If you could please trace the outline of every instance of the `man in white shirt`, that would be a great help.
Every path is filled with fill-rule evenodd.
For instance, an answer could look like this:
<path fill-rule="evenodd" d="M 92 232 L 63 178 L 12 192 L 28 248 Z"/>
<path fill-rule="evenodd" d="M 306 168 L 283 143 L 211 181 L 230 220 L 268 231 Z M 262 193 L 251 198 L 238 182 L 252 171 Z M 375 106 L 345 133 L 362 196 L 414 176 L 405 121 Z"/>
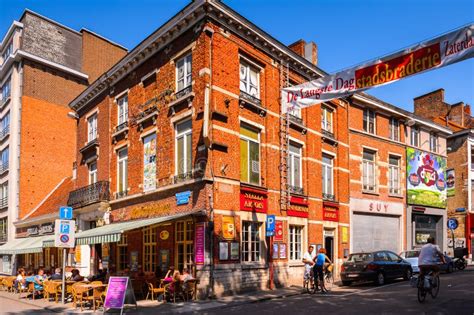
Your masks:
<path fill-rule="evenodd" d="M 314 264 L 315 253 L 313 253 L 314 250 L 312 246 L 311 245 L 308 247 L 308 251 L 304 254 L 303 259 L 304 264 L 305 262 L 305 268 L 304 279 L 307 280 L 310 278 L 310 272 Z"/>
<path fill-rule="evenodd" d="M 423 276 L 427 274 L 432 270 L 436 275 L 440 269 L 438 263 L 437 256 L 441 260 L 443 264 L 446 263 L 444 256 L 441 251 L 439 247 L 435 245 L 435 241 L 434 237 L 430 236 L 427 241 L 427 243 L 421 249 L 420 253 L 418 257 L 418 265 L 420 269 L 420 276 Z"/>

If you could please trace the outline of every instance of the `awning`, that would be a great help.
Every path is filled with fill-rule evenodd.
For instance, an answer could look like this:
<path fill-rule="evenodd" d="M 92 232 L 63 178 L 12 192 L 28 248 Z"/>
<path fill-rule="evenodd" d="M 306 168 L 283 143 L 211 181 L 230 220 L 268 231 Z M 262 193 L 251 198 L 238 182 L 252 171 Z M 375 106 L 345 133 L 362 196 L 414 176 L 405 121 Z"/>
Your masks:
<path fill-rule="evenodd" d="M 9 241 L 5 244 L 0 247 L 0 254 L 9 255 L 16 254 L 37 253 L 41 253 L 43 248 L 43 242 L 52 236 L 40 236 L 38 237 L 34 237 L 22 238 L 14 239 Z"/>
<path fill-rule="evenodd" d="M 188 216 L 197 212 L 189 212 L 168 216 L 138 220 L 110 224 L 76 233 L 75 237 L 76 239 L 76 245 L 88 245 L 119 242 L 123 233 L 132 230 L 169 221 Z"/>

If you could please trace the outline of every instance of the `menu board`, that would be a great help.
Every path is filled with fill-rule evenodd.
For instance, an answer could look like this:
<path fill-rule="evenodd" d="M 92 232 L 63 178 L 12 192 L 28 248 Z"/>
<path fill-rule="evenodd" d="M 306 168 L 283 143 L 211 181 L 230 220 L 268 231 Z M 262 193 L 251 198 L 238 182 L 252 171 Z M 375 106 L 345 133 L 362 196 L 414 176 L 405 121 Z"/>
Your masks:
<path fill-rule="evenodd" d="M 195 261 L 196 265 L 203 265 L 205 260 L 205 223 L 201 222 L 203 223 L 196 223 L 195 228 Z"/>
<path fill-rule="evenodd" d="M 105 308 L 123 308 L 124 306 L 125 297 L 129 278 L 127 277 L 120 277 L 110 276 L 109 282 L 106 294 L 104 305 Z"/>

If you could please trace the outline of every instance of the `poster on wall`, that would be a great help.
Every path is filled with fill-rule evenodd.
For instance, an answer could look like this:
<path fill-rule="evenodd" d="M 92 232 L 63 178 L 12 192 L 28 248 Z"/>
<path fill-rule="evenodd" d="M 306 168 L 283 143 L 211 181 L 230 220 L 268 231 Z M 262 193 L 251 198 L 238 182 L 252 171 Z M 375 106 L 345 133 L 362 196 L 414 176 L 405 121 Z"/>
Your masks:
<path fill-rule="evenodd" d="M 450 197 L 455 196 L 455 173 L 454 169 L 450 169 L 446 171 L 446 180 L 447 192 L 447 196 Z"/>
<path fill-rule="evenodd" d="M 195 244 L 194 242 L 195 248 L 195 261 L 196 265 L 203 265 L 205 260 L 205 223 L 201 222 L 202 223 L 196 223 L 195 228 Z"/>
<path fill-rule="evenodd" d="M 219 242 L 219 260 L 228 260 L 228 243 L 226 242 Z"/>
<path fill-rule="evenodd" d="M 287 255 L 287 248 L 285 243 L 280 243 L 279 246 L 279 258 L 282 259 L 286 259 Z"/>
<path fill-rule="evenodd" d="M 168 271 L 170 255 L 169 254 L 170 251 L 167 249 L 161 249 L 160 251 L 159 260 L 159 264 L 162 271 L 165 272 L 167 269 Z"/>
<path fill-rule="evenodd" d="M 233 260 L 239 260 L 239 243 L 237 242 L 231 242 L 230 247 L 231 245 L 230 252 L 230 259 Z"/>
<path fill-rule="evenodd" d="M 274 243 L 273 246 L 272 259 L 278 259 L 279 255 L 279 248 L 278 243 Z"/>
<path fill-rule="evenodd" d="M 348 242 L 348 237 L 349 239 L 348 232 L 348 227 L 343 226 L 341 227 L 342 241 L 340 241 L 344 244 L 347 244 Z"/>
<path fill-rule="evenodd" d="M 144 138 L 144 162 L 143 185 L 143 191 L 147 191 L 156 189 L 156 134 L 152 134 Z"/>
<path fill-rule="evenodd" d="M 229 239 L 231 240 L 235 238 L 235 228 L 234 217 L 232 216 L 223 216 L 222 221 L 223 222 L 222 235 L 224 239 Z"/>
<path fill-rule="evenodd" d="M 133 271 L 137 271 L 138 269 L 138 251 L 132 251 L 130 254 L 130 270 Z"/>
<path fill-rule="evenodd" d="M 407 148 L 407 188 L 408 202 L 409 204 L 426 206 L 430 207 L 445 208 L 447 203 L 446 184 L 445 174 L 446 168 L 446 159 L 438 156 L 411 148 Z"/>
<path fill-rule="evenodd" d="M 274 241 L 283 241 L 283 221 L 275 221 L 275 232 Z"/>

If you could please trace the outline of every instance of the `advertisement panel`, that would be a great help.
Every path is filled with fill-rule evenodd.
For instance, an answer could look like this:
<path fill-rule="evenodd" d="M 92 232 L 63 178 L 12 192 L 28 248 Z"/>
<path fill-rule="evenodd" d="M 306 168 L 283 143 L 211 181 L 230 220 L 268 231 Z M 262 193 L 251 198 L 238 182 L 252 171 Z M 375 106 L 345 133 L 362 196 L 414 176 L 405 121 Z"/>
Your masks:
<path fill-rule="evenodd" d="M 447 196 L 450 197 L 455 196 L 455 173 L 454 169 L 451 169 L 446 171 L 446 180 L 447 192 Z"/>
<path fill-rule="evenodd" d="M 407 190 L 408 202 L 409 204 L 426 206 L 430 207 L 445 208 L 447 204 L 446 181 L 445 175 L 446 167 L 446 159 L 442 157 L 438 156 L 411 148 L 407 148 Z"/>
<path fill-rule="evenodd" d="M 156 134 L 152 134 L 144 138 L 144 162 L 143 185 L 143 191 L 147 191 L 156 189 Z"/>

